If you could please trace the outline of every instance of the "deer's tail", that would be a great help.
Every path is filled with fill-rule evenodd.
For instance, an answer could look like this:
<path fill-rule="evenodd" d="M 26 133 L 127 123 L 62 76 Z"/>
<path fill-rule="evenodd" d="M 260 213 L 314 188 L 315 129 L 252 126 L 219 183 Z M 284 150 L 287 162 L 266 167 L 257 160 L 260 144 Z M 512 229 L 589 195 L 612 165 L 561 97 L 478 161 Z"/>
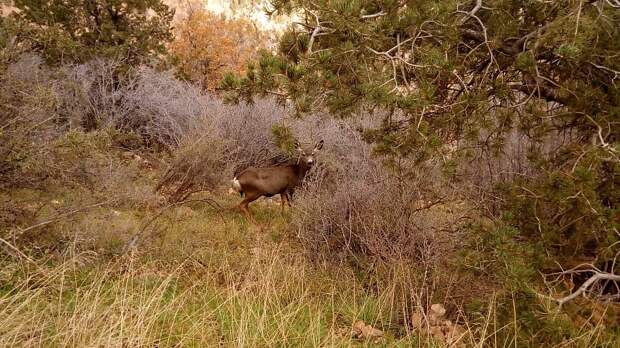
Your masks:
<path fill-rule="evenodd" d="M 233 189 L 239 193 L 243 198 L 243 193 L 241 184 L 239 180 L 235 177 L 234 177 L 231 182 L 231 185 Z"/>

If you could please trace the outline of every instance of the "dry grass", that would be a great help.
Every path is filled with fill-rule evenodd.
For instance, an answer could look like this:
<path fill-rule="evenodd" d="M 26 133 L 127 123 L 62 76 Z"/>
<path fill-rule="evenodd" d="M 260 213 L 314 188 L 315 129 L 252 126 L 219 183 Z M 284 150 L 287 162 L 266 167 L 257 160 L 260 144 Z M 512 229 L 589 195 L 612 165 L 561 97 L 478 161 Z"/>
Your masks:
<path fill-rule="evenodd" d="M 255 208 L 258 220 L 266 227 L 261 231 L 236 214 L 228 212 L 222 222 L 212 208 L 196 203 L 168 210 L 133 251 L 127 254 L 106 254 L 115 247 L 109 245 L 112 235 L 125 241 L 130 237 L 121 230 L 134 231 L 141 219 L 130 209 L 121 210 L 118 214 L 109 214 L 110 208 L 93 209 L 71 223 L 55 226 L 67 237 L 78 231 L 63 249 L 42 258 L 31 259 L 11 249 L 1 260 L 0 286 L 0 346 L 7 346 L 236 346 L 258 347 L 287 346 L 329 347 L 362 346 L 442 347 L 441 343 L 424 331 L 412 330 L 408 314 L 421 310 L 424 314 L 432 302 L 447 303 L 449 317 L 467 330 L 462 342 L 467 346 L 486 347 L 528 346 L 528 340 L 520 336 L 521 323 L 515 311 L 515 321 L 500 325 L 497 318 L 503 310 L 494 294 L 485 303 L 479 317 L 465 314 L 459 306 L 450 305 L 449 292 L 431 279 L 420 282 L 418 270 L 412 270 L 408 263 L 395 263 L 372 275 L 345 264 L 311 262 L 302 251 L 303 247 L 287 227 L 289 216 L 280 214 L 278 207 L 259 203 Z M 610 346 L 603 323 L 593 321 L 558 345 L 575 347 Z M 353 339 L 350 328 L 358 319 L 384 331 L 384 337 L 376 341 Z M 97 232 L 106 237 L 87 245 L 82 238 Z M 551 303 L 541 315 L 562 316 Z M 229 198 L 220 197 L 222 204 L 232 203 Z"/>
<path fill-rule="evenodd" d="M 3 286 L 0 295 L 0 346 L 209 346 L 221 344 L 228 346 L 347 346 L 355 343 L 349 335 L 349 328 L 355 320 L 361 319 L 384 329 L 396 324 L 389 321 L 388 299 L 368 295 L 355 281 L 351 271 L 316 267 L 295 251 L 296 247 L 282 229 L 285 225 L 274 208 L 259 208 L 259 220 L 274 221 L 268 234 L 262 235 L 233 215 L 228 222 L 214 224 L 215 215 L 211 211 L 187 208 L 169 212 L 168 218 L 177 220 L 176 227 L 159 236 L 154 236 L 136 252 L 109 260 L 94 252 L 79 252 L 74 248 L 68 248 L 52 262 L 35 264 L 24 259 L 18 262 L 5 259 L 2 275 Z M 410 341 L 413 337 L 395 338 L 392 333 L 387 339 L 391 342 Z M 114 218 L 109 227 L 123 222 L 122 215 Z M 106 228 L 100 221 L 99 228 Z"/>

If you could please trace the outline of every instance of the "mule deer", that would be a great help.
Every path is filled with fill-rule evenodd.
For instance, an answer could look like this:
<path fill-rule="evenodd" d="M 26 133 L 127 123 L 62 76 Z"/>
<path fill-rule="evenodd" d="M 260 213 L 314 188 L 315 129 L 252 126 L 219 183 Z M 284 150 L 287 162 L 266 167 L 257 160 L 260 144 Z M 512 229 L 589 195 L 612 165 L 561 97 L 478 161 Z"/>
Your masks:
<path fill-rule="evenodd" d="M 296 149 L 299 153 L 296 163 L 272 167 L 257 168 L 253 167 L 247 168 L 232 179 L 232 188 L 239 193 L 244 198 L 236 207 L 248 216 L 251 220 L 255 222 L 249 209 L 248 204 L 263 196 L 271 197 L 279 193 L 281 200 L 282 211 L 286 203 L 290 206 L 290 200 L 296 187 L 299 185 L 307 173 L 315 163 L 315 155 L 323 147 L 323 139 L 315 145 L 313 151 L 308 155 L 296 141 L 295 145 Z"/>

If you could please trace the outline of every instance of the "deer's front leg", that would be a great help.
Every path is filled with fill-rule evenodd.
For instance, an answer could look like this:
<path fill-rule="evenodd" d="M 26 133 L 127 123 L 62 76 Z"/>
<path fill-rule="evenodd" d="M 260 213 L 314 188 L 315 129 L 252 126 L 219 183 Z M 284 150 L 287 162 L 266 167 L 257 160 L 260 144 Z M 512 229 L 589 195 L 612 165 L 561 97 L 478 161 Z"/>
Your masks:
<path fill-rule="evenodd" d="M 283 213 L 285 209 L 285 205 L 289 204 L 288 205 L 290 209 L 290 202 L 288 193 L 285 191 L 280 194 L 281 200 L 281 207 L 282 213 Z"/>
<path fill-rule="evenodd" d="M 286 196 L 285 193 L 281 193 L 280 195 L 281 201 L 281 213 L 283 214 L 284 212 L 284 208 L 286 200 Z"/>

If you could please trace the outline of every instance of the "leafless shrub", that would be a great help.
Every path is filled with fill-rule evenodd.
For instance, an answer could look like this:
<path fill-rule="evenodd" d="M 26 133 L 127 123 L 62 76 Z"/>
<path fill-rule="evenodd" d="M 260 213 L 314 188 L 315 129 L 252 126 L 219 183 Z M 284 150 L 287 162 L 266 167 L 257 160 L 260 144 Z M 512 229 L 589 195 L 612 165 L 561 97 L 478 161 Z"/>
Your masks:
<path fill-rule="evenodd" d="M 168 168 L 156 188 L 156 190 L 166 193 L 170 201 L 177 202 L 185 199 L 193 193 L 205 190 L 212 190 L 221 183 L 230 164 L 230 157 L 227 150 L 229 144 L 223 139 L 208 133 L 199 135 L 196 139 L 187 139 L 187 143 L 182 143 L 177 151 Z"/>
<path fill-rule="evenodd" d="M 307 120 L 313 127 L 303 127 L 299 123 L 293 126 L 301 134 L 312 129 L 316 136 L 325 140 L 326 146 L 320 158 L 318 168 L 314 168 L 304 188 L 298 194 L 295 200 L 296 212 L 293 217 L 293 225 L 298 236 L 313 255 L 330 258 L 359 257 L 388 261 L 419 262 L 430 265 L 439 265 L 459 244 L 459 224 L 464 218 L 464 209 L 441 183 L 439 169 L 434 165 L 415 172 L 403 169 L 410 163 L 401 162 L 388 168 L 380 159 L 372 155 L 371 146 L 363 141 L 357 129 L 362 126 L 370 126 L 374 115 L 366 115 L 360 119 L 344 121 L 315 119 Z"/>
<path fill-rule="evenodd" d="M 47 84 L 49 73 L 37 56 L 31 55 L 24 55 L 21 60 L 8 66 L 7 71 L 0 71 L 0 187 L 33 185 L 43 179 L 46 175 L 40 175 L 37 163 L 29 162 L 29 160 L 44 153 L 46 148 L 35 145 L 35 138 L 47 139 L 51 133 L 49 125 L 52 118 L 49 111 L 54 105 L 54 98 L 53 93 Z M 33 166 L 33 175 L 23 175 L 25 169 Z"/>
<path fill-rule="evenodd" d="M 272 129 L 274 125 L 281 124 L 287 117 L 287 112 L 271 100 L 257 100 L 255 104 L 251 105 L 242 104 L 238 105 L 225 105 L 221 103 L 212 104 L 209 114 L 212 120 L 218 136 L 229 141 L 229 150 L 230 161 L 234 162 L 231 174 L 235 174 L 250 166 L 264 166 L 280 162 L 284 159 L 282 151 L 274 143 L 272 135 Z"/>
<path fill-rule="evenodd" d="M 55 88 L 59 101 L 58 112 L 71 128 L 79 127 L 89 130 L 111 127 L 127 132 L 132 132 L 143 138 L 147 145 L 162 145 L 166 147 L 178 146 L 182 137 L 195 127 L 196 123 L 207 111 L 207 106 L 211 99 L 202 93 L 200 89 L 174 78 L 170 72 L 158 72 L 150 68 L 142 67 L 130 71 L 121 76 L 118 71 L 119 62 L 106 60 L 95 60 L 88 63 L 64 67 L 59 74 L 65 78 L 55 81 Z"/>
<path fill-rule="evenodd" d="M 215 103 L 212 98 L 206 95 L 197 87 L 178 80 L 173 77 L 171 72 L 158 72 L 148 68 L 141 68 L 135 73 L 135 77 L 128 82 L 123 94 L 119 112 L 113 115 L 110 121 L 117 127 L 135 132 L 141 135 L 146 139 L 168 146 L 179 146 L 186 135 L 190 133 L 194 134 L 210 111 L 210 106 Z"/>
<path fill-rule="evenodd" d="M 437 264 L 458 245 L 460 231 L 458 227 L 459 218 L 464 217 L 447 211 L 460 209 L 456 203 L 440 199 L 426 200 L 423 194 L 410 183 L 404 184 L 394 177 L 386 173 L 377 173 L 367 178 L 342 179 L 341 184 L 332 189 L 316 191 L 308 190 L 302 191 L 296 201 L 300 212 L 295 215 L 293 221 L 298 236 L 312 250 L 320 255 L 359 256 L 368 256 L 387 261 L 394 260 L 404 260 L 420 262 L 427 264 Z"/>
<path fill-rule="evenodd" d="M 35 55 L 28 54 L 9 66 L 4 77 L 10 93 L 19 90 L 24 96 L 39 97 L 44 91 L 49 97 L 49 102 L 39 109 L 41 114 L 51 118 L 58 131 L 63 132 L 73 129 L 89 131 L 107 128 L 114 128 L 139 135 L 147 145 L 162 145 L 169 148 L 177 147 L 186 135 L 201 126 L 202 118 L 212 110 L 216 110 L 219 103 L 196 87 L 185 82 L 175 79 L 171 72 L 161 72 L 145 67 L 138 67 L 122 73 L 118 70 L 121 62 L 110 60 L 94 60 L 84 64 L 62 66 L 58 69 L 51 69 L 44 66 L 40 58 Z M 21 101 L 14 103 L 22 118 L 33 114 L 34 103 Z"/>
<path fill-rule="evenodd" d="M 110 79 L 113 63 L 93 62 L 85 65 L 63 67 L 56 69 L 46 67 L 36 55 L 23 55 L 20 60 L 8 66 L 7 70 L 0 73 L 0 189 L 26 187 L 47 190 L 51 187 L 76 188 L 96 192 L 117 190 L 125 203 L 138 203 L 146 194 L 143 185 L 131 185 L 132 191 L 124 190 L 130 185 L 122 185 L 135 170 L 118 161 L 116 154 L 109 151 L 118 132 L 103 128 L 84 133 L 83 121 L 95 111 L 100 112 L 95 119 L 104 120 L 114 113 L 114 91 L 94 81 Z M 92 91 L 95 85 L 99 86 L 97 92 Z M 133 195 L 128 192 L 137 193 L 141 195 Z"/>
<path fill-rule="evenodd" d="M 12 81 L 17 81 L 35 83 L 44 80 L 48 77 L 49 72 L 45 69 L 43 59 L 38 55 L 30 53 L 26 53 L 21 56 L 20 59 L 8 66 L 6 74 Z"/>
<path fill-rule="evenodd" d="M 59 124 L 67 129 L 82 129 L 88 131 L 99 129 L 107 125 L 109 119 L 119 112 L 119 103 L 125 88 L 125 81 L 117 80 L 115 71 L 118 67 L 119 63 L 115 61 L 94 60 L 85 64 L 64 66 L 57 73 L 57 78 L 53 81 L 54 89 L 58 100 L 55 112 L 58 114 Z"/>

